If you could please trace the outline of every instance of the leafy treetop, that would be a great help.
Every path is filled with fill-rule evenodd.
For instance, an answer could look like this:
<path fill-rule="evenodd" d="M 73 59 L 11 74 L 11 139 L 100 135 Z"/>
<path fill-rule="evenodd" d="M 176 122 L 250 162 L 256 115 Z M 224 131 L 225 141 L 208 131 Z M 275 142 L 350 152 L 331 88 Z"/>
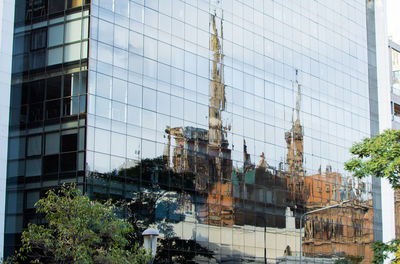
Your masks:
<path fill-rule="evenodd" d="M 400 180 L 399 176 L 400 168 L 400 130 L 385 130 L 384 132 L 371 138 L 365 138 L 360 142 L 354 144 L 350 150 L 350 152 L 353 156 L 350 160 L 345 163 L 345 169 L 350 172 L 353 172 L 354 177 L 362 178 L 371 175 L 382 178 L 387 178 L 394 189 L 400 189 Z"/>
<path fill-rule="evenodd" d="M 37 213 L 44 215 L 47 223 L 43 225 L 29 224 L 27 230 L 22 233 L 22 246 L 19 250 L 13 262 L 20 263 L 85 263 L 89 264 L 104 263 L 148 263 L 149 257 L 143 249 L 138 249 L 137 245 L 133 248 L 129 248 L 129 236 L 133 231 L 132 225 L 126 221 L 118 218 L 115 214 L 115 208 L 110 201 L 103 204 L 96 201 L 92 201 L 73 186 L 64 185 L 58 193 L 52 190 L 48 191 L 46 197 L 39 200 L 36 204 Z"/>

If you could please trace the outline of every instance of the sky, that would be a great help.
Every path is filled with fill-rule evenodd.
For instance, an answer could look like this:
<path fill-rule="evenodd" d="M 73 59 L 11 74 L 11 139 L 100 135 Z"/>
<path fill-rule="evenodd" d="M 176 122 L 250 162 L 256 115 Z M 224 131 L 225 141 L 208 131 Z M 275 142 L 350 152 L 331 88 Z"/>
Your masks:
<path fill-rule="evenodd" d="M 387 0 L 387 4 L 388 32 L 389 38 L 390 36 L 395 43 L 400 44 L 400 0 Z"/>

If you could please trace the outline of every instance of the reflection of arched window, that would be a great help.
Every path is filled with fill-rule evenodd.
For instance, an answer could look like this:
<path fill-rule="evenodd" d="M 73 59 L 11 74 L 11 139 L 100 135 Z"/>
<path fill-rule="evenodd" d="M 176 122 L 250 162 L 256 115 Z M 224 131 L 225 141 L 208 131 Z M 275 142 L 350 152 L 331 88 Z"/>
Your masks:
<path fill-rule="evenodd" d="M 354 234 L 352 235 L 355 237 L 361 237 L 362 235 L 362 220 L 358 219 L 357 219 L 353 221 Z"/>

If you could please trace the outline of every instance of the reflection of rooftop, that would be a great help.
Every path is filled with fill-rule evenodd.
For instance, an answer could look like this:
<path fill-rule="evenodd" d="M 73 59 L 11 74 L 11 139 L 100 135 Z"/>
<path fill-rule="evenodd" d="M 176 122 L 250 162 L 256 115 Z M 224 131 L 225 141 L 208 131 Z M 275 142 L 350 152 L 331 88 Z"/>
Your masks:
<path fill-rule="evenodd" d="M 179 137 L 185 138 L 189 140 L 199 140 L 208 141 L 208 131 L 205 129 L 188 126 L 183 128 L 184 127 L 170 128 L 168 125 L 165 130 L 167 134 L 170 134 Z"/>

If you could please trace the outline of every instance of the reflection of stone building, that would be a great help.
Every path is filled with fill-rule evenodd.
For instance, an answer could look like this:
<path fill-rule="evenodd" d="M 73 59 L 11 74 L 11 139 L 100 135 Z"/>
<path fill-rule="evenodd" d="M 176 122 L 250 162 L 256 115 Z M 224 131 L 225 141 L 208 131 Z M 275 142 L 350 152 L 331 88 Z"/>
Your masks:
<path fill-rule="evenodd" d="M 350 200 L 355 202 L 347 203 L 340 207 L 315 213 L 308 216 L 304 221 L 305 233 L 303 240 L 303 251 L 306 256 L 329 256 L 333 253 L 340 256 L 350 255 L 351 256 L 364 256 L 364 263 L 369 263 L 373 256 L 371 245 L 373 241 L 373 220 L 372 199 L 363 200 L 362 194 L 357 192 L 354 193 L 351 184 L 345 181 L 339 173 L 332 172 L 331 168 L 327 166 L 325 173 L 319 173 L 305 178 L 305 187 L 309 195 L 306 201 L 307 210 L 312 210 L 336 204 L 339 201 Z M 360 183 L 357 189 L 365 193 L 365 184 Z"/>
<path fill-rule="evenodd" d="M 223 184 L 218 183 L 213 185 L 213 187 L 208 194 L 206 202 L 208 206 L 208 210 L 205 216 L 205 223 L 215 226 L 230 226 L 230 227 L 234 225 L 234 216 L 233 212 L 234 200 L 232 193 L 232 184 L 227 183 Z"/>
<path fill-rule="evenodd" d="M 252 163 L 245 140 L 243 140 L 243 167 L 233 166 L 227 133 L 230 128 L 224 127 L 221 116 L 225 108 L 225 85 L 223 81 L 223 59 L 222 48 L 214 16 L 212 16 L 212 25 L 211 48 L 213 52 L 212 71 L 212 79 L 210 83 L 209 116 L 209 130 L 192 127 L 167 127 L 165 131 L 168 135 L 168 144 L 164 153 L 165 168 L 171 168 L 174 173 L 192 178 L 195 192 L 204 203 L 196 206 L 195 211 L 197 223 L 216 227 L 251 226 L 270 228 L 298 230 L 300 215 L 307 211 L 335 204 L 341 201 L 355 198 L 353 186 L 344 180 L 341 174 L 333 172 L 329 166 L 324 173 L 307 176 L 304 167 L 303 143 L 304 133 L 300 120 L 300 107 L 301 95 L 300 84 L 297 85 L 296 118 L 290 130 L 285 133 L 285 140 L 287 145 L 286 166 L 273 167 L 269 166 L 262 152 L 260 162 L 257 166 Z M 366 203 L 362 201 L 312 215 L 304 222 L 305 228 L 303 251 L 306 256 L 332 256 L 332 254 L 362 256 L 368 261 L 372 255 L 370 244 L 373 239 L 372 226 L 373 214 L 371 200 Z M 292 226 L 287 226 L 289 214 L 293 219 Z"/>
<path fill-rule="evenodd" d="M 328 210 L 315 214 L 310 215 L 305 222 L 305 234 L 303 238 L 303 251 L 306 256 L 330 256 L 334 254 L 338 256 L 363 256 L 363 263 L 370 263 L 373 257 L 373 252 L 371 248 L 373 240 L 373 220 L 372 199 L 366 203 L 362 204 L 356 203 L 357 204 L 350 203 L 341 207 Z"/>

